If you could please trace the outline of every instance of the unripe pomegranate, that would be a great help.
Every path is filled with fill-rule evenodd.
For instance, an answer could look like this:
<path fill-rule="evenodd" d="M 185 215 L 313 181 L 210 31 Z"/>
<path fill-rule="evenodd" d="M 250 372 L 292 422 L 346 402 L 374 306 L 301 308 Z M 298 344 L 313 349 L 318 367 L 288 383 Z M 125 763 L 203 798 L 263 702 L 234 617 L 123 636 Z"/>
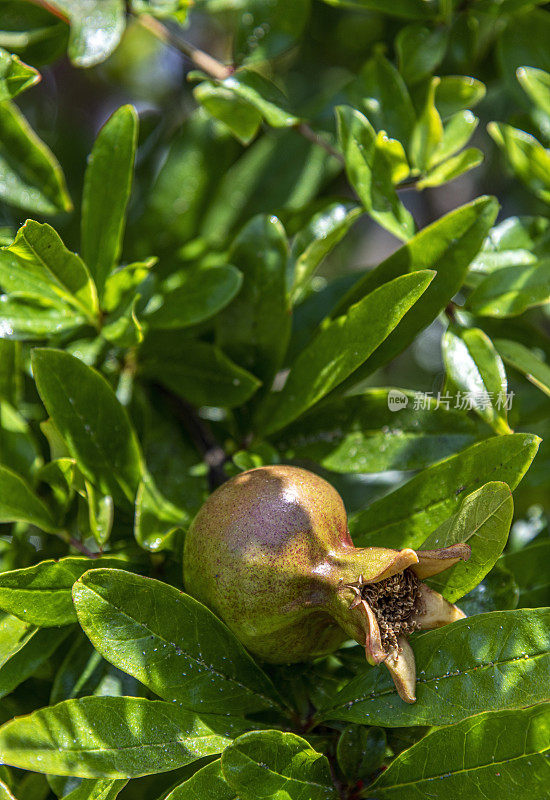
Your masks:
<path fill-rule="evenodd" d="M 417 553 L 411 549 L 355 548 L 348 532 L 346 512 L 340 495 L 327 481 L 304 469 L 287 466 L 267 466 L 241 473 L 218 488 L 201 507 L 186 536 L 184 556 L 185 589 L 219 615 L 247 648 L 262 660 L 274 663 L 297 662 L 332 652 L 350 637 L 365 646 L 367 660 L 373 664 L 386 662 L 402 698 L 414 702 L 415 671 L 412 650 L 404 637 L 414 630 L 441 626 L 465 615 L 419 581 L 470 556 L 467 544 Z"/>

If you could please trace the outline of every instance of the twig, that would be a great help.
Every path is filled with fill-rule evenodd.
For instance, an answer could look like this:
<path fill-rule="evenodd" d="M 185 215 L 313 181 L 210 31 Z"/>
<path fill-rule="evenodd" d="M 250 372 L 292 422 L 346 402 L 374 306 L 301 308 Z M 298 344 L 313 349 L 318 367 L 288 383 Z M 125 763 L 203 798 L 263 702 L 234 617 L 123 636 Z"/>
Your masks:
<path fill-rule="evenodd" d="M 193 64 L 213 79 L 222 81 L 230 76 L 234 69 L 223 64 L 209 54 L 196 47 L 183 38 L 179 33 L 148 14 L 144 14 L 137 17 L 139 23 L 160 40 L 164 43 L 173 47 L 190 59 Z M 324 139 L 320 136 L 305 122 L 295 124 L 294 129 L 302 136 L 323 149 L 344 164 L 344 157 Z"/>
<path fill-rule="evenodd" d="M 170 407 L 175 417 L 181 422 L 200 453 L 204 462 L 207 466 L 209 471 L 208 478 L 209 485 L 212 490 L 224 483 L 228 478 L 224 466 L 228 458 L 226 454 L 209 427 L 198 415 L 196 409 L 186 401 L 168 390 L 162 385 L 155 383 L 154 388 L 163 397 Z"/>
<path fill-rule="evenodd" d="M 168 27 L 158 20 L 150 15 L 146 14 L 141 14 L 137 18 L 141 25 L 163 42 L 173 47 L 190 59 L 192 63 L 208 75 L 216 80 L 223 80 L 232 74 L 233 69 L 224 65 L 212 56 L 188 42 L 176 31 Z"/>

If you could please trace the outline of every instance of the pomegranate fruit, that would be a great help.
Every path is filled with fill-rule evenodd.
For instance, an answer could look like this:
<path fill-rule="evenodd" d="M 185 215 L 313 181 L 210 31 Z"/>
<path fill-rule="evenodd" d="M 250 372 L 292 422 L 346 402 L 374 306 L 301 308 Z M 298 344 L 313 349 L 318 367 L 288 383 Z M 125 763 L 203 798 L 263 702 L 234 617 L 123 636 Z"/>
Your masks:
<path fill-rule="evenodd" d="M 433 551 L 396 550 L 379 547 L 356 548 L 349 535 L 346 512 L 340 495 L 328 482 L 307 470 L 288 466 L 266 466 L 241 473 L 218 488 L 201 507 L 187 534 L 184 553 L 184 576 L 187 591 L 219 615 L 252 654 L 271 663 L 295 663 L 332 652 L 350 637 L 365 647 L 367 660 L 372 664 L 386 663 L 402 699 L 413 703 L 415 684 L 414 654 L 405 637 L 415 630 L 438 627 L 466 615 L 420 581 L 469 557 L 470 549 L 465 543 Z"/>

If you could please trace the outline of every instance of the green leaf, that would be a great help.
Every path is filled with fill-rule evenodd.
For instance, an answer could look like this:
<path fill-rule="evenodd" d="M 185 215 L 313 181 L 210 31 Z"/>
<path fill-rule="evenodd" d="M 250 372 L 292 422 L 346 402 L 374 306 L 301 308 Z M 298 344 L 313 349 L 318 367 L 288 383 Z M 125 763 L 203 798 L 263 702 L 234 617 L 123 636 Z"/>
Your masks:
<path fill-rule="evenodd" d="M 445 596 L 450 602 L 454 602 L 471 590 L 487 575 L 497 561 L 506 544 L 513 516 L 513 502 L 510 489 L 507 484 L 495 481 L 486 484 L 466 497 L 457 513 L 432 533 L 422 544 L 422 549 L 431 550 L 466 541 L 472 548 L 471 558 L 466 562 L 462 561 L 453 567 L 427 580 L 430 586 Z"/>
<path fill-rule="evenodd" d="M 350 520 L 350 530 L 357 546 L 382 545 L 386 547 L 419 547 L 429 534 L 453 514 L 458 508 L 464 492 L 469 493 L 490 481 L 501 481 L 507 483 L 512 490 L 516 487 L 527 470 L 537 451 L 540 441 L 538 437 L 531 434 L 519 433 L 494 437 L 471 446 L 463 451 L 428 468 L 394 491 L 353 515 Z"/>
<path fill-rule="evenodd" d="M 543 70 L 528 66 L 517 69 L 517 77 L 520 83 L 531 99 L 541 110 L 544 113 L 550 116 L 550 74 Z"/>
<path fill-rule="evenodd" d="M 262 121 L 262 115 L 259 110 L 227 88 L 210 81 L 204 81 L 193 89 L 194 97 L 207 111 L 210 115 L 226 125 L 242 144 L 249 144 L 257 134 Z"/>
<path fill-rule="evenodd" d="M 306 225 L 297 234 L 293 242 L 291 254 L 291 262 L 293 262 L 293 275 L 291 293 L 294 303 L 299 302 L 303 295 L 315 271 L 319 265 L 335 246 L 347 233 L 354 222 L 361 215 L 362 210 L 354 204 L 337 201 L 330 203 L 313 215 Z"/>
<path fill-rule="evenodd" d="M 340 106 L 336 108 L 339 140 L 344 156 L 348 178 L 368 214 L 381 225 L 402 240 L 407 240 L 414 232 L 414 219 L 401 203 L 393 186 L 391 165 L 380 143 L 384 138 L 379 140 L 372 126 L 366 117 L 358 111 L 348 106 Z"/>
<path fill-rule="evenodd" d="M 444 57 L 447 45 L 448 35 L 448 29 L 442 26 L 430 29 L 419 24 L 415 24 L 404 27 L 400 30 L 395 39 L 395 47 L 397 52 L 400 71 L 405 81 L 410 85 L 418 83 L 426 78 L 431 77 Z"/>
<path fill-rule="evenodd" d="M 203 757 L 221 752 L 228 742 L 227 738 L 216 734 L 194 715 L 171 703 L 130 697 L 86 697 L 62 702 L 54 706 L 40 709 L 26 716 L 14 718 L 0 728 L 0 755 L 3 763 L 34 771 L 88 778 L 97 777 L 119 779 L 136 777 L 176 769 Z"/>
<path fill-rule="evenodd" d="M 117 269 L 108 276 L 105 283 L 102 301 L 102 308 L 108 312 L 114 312 L 124 303 L 134 299 L 136 294 L 139 293 L 139 288 L 148 276 L 152 267 L 158 262 L 154 256 L 145 260 L 126 265 Z"/>
<path fill-rule="evenodd" d="M 125 9 L 123 0 L 51 0 L 51 5 L 58 9 L 65 18 L 69 21 L 71 28 L 68 51 L 69 56 L 74 65 L 81 67 L 90 67 L 102 62 L 111 54 L 118 44 L 125 28 Z"/>
<path fill-rule="evenodd" d="M 186 594 L 164 583 L 117 570 L 91 570 L 74 585 L 73 597 L 80 624 L 96 648 L 107 660 L 135 677 L 161 697 L 202 714 L 243 714 L 279 706 L 278 695 L 272 684 L 222 622 L 205 607 Z"/>
<path fill-rule="evenodd" d="M 40 81 L 41 77 L 39 72 L 32 67 L 24 63 L 15 55 L 0 48 L 0 103 L 11 99 L 23 91 Z"/>
<path fill-rule="evenodd" d="M 279 56 L 296 45 L 308 21 L 311 4 L 310 0 L 247 0 L 245 13 L 239 15 L 233 46 L 235 63 L 250 63 L 266 61 Z"/>
<path fill-rule="evenodd" d="M 96 559 L 70 556 L 59 560 L 45 560 L 33 566 L 0 573 L 0 608 L 30 624 L 43 627 L 68 625 L 77 621 L 71 594 L 71 590 L 75 581 L 89 569 L 114 566 L 123 567 L 123 559 L 108 557 Z"/>
<path fill-rule="evenodd" d="M 141 453 L 138 441 L 125 410 L 120 404 L 108 383 L 101 375 L 78 359 L 62 351 L 51 349 L 35 349 L 32 354 L 33 372 L 42 401 L 85 477 L 105 494 L 110 494 L 116 502 L 133 502 L 143 469 Z"/>
<path fill-rule="evenodd" d="M 70 211 L 72 206 L 61 167 L 50 150 L 32 129 L 15 104 L 8 102 L 0 103 L 0 198 L 10 205 L 43 214 L 52 214 L 62 211 Z"/>
<path fill-rule="evenodd" d="M 172 276 L 158 307 L 151 313 L 146 313 L 144 318 L 151 327 L 163 329 L 188 327 L 209 319 L 230 303 L 241 287 L 243 278 L 241 272 L 231 265 L 219 265 L 221 266 L 200 267 L 183 271 Z"/>
<path fill-rule="evenodd" d="M 548 250 L 550 239 L 550 221 L 543 217 L 516 216 L 505 219 L 498 225 L 491 229 L 482 249 L 472 263 L 470 269 L 471 271 L 487 273 L 502 267 L 534 264 L 543 259 Z"/>
<path fill-rule="evenodd" d="M 461 76 L 447 75 L 441 77 L 439 83 L 436 88 L 435 99 L 436 106 L 442 118 L 447 119 L 458 112 L 475 106 L 485 97 L 486 91 L 485 85 L 480 81 L 474 78 L 467 76 Z"/>
<path fill-rule="evenodd" d="M 287 101 L 281 90 L 271 81 L 255 70 L 242 67 L 218 84 L 241 99 L 247 102 L 259 112 L 268 125 L 277 128 L 292 127 L 300 122 L 299 118 L 287 110 Z"/>
<path fill-rule="evenodd" d="M 95 780 L 91 779 L 85 779 L 79 787 L 64 796 L 63 800 L 114 800 L 129 782 L 125 779 L 117 780 L 99 779 Z"/>
<path fill-rule="evenodd" d="M 500 559 L 493 568 L 480 583 L 460 600 L 460 607 L 467 616 L 473 616 L 488 612 L 515 609 L 518 605 L 518 588 L 512 573 L 502 565 Z"/>
<path fill-rule="evenodd" d="M 181 24 L 186 20 L 191 0 L 130 0 L 131 11 L 137 14 L 149 14 L 157 18 L 162 19 L 169 18 Z"/>
<path fill-rule="evenodd" d="M 288 256 L 288 246 L 284 228 L 276 217 L 258 216 L 245 225 L 233 243 L 229 255 L 229 260 L 238 266 L 243 276 L 242 286 L 238 295 L 228 308 L 219 315 L 216 321 L 216 343 L 237 363 L 256 374 L 262 381 L 269 383 L 280 366 L 285 353 L 290 332 L 290 312 L 286 286 L 286 275 Z"/>
<path fill-rule="evenodd" d="M 0 781 L 0 800 L 16 800 L 16 799 L 6 784 L 2 781 Z"/>
<path fill-rule="evenodd" d="M 462 152 L 430 168 L 425 177 L 417 182 L 417 188 L 420 190 L 425 188 L 439 186 L 454 180 L 480 164 L 484 158 L 482 151 L 477 148 L 468 148 Z"/>
<path fill-rule="evenodd" d="M 550 366 L 528 348 L 516 341 L 504 339 L 494 339 L 494 345 L 503 360 L 508 364 L 523 374 L 534 385 L 546 394 L 550 396 Z"/>
<path fill-rule="evenodd" d="M 435 106 L 435 91 L 440 78 L 433 78 L 429 84 L 424 107 L 416 123 L 411 136 L 410 152 L 412 164 L 421 171 L 427 171 L 437 157 L 437 152 L 443 141 L 444 132 L 441 118 Z"/>
<path fill-rule="evenodd" d="M 550 151 L 544 148 L 534 136 L 524 131 L 503 123 L 490 122 L 486 129 L 498 146 L 505 152 L 509 163 L 515 173 L 535 195 L 550 204 Z"/>
<path fill-rule="evenodd" d="M 363 779 L 367 778 L 380 768 L 384 759 L 386 750 L 386 737 L 384 732 L 381 728 L 350 725 L 343 730 L 338 740 L 337 747 L 337 755 L 338 763 L 344 775 L 352 785 Z"/>
<path fill-rule="evenodd" d="M 507 420 L 507 378 L 503 363 L 490 338 L 479 328 L 463 328 L 451 323 L 443 336 L 443 358 L 448 377 L 468 401 L 468 409 L 472 409 L 494 429 L 496 433 L 511 433 Z"/>
<path fill-rule="evenodd" d="M 415 113 L 408 90 L 402 77 L 395 67 L 380 52 L 376 52 L 361 70 L 357 79 L 348 87 L 355 107 L 362 111 L 376 131 L 384 131 L 407 147 L 415 122 Z"/>
<path fill-rule="evenodd" d="M 401 702 L 388 671 L 379 667 L 374 668 L 367 666 L 319 711 L 318 720 L 336 720 L 390 727 L 416 725 L 438 725 L 454 724 L 488 708 L 500 710 L 531 705 L 547 699 L 546 675 L 550 658 L 549 647 L 549 609 L 520 609 L 509 611 L 498 611 L 464 619 L 442 628 L 415 635 L 411 640 L 417 667 L 416 691 L 417 701 L 411 705 Z"/>
<path fill-rule="evenodd" d="M 431 169 L 459 151 L 470 139 L 477 127 L 479 120 L 470 110 L 464 110 L 452 115 L 444 125 L 443 134 L 440 144 L 433 155 L 431 163 Z"/>
<path fill-rule="evenodd" d="M 178 530 L 186 529 L 190 521 L 190 515 L 185 511 L 177 507 L 163 496 L 155 484 L 151 475 L 146 473 L 138 489 L 136 497 L 134 531 L 136 540 L 143 548 L 153 551 L 164 549 L 170 549 L 173 543 L 174 535 Z"/>
<path fill-rule="evenodd" d="M 427 270 L 403 276 L 376 289 L 350 308 L 346 313 L 324 325 L 314 339 L 299 355 L 292 365 L 285 385 L 281 392 L 270 396 L 267 403 L 259 414 L 266 433 L 273 433 L 291 422 L 326 395 L 362 364 L 365 360 L 384 340 L 403 316 L 425 291 L 433 277 L 433 272 Z"/>
<path fill-rule="evenodd" d="M 179 395 L 195 405 L 210 405 L 228 407 L 238 406 L 245 402 L 255 393 L 261 384 L 256 377 L 233 362 L 217 347 L 205 342 L 185 340 L 178 334 L 178 342 L 169 339 L 170 345 L 166 352 L 158 348 L 158 337 L 147 337 L 140 361 L 140 371 L 147 377 L 158 381 Z"/>
<path fill-rule="evenodd" d="M 20 389 L 21 377 L 21 360 L 20 345 L 5 338 L 0 338 L 0 400 L 13 404 L 17 402 Z M 5 336 L 5 332 L 1 335 Z"/>
<path fill-rule="evenodd" d="M 278 449 L 287 459 L 310 460 L 338 473 L 358 472 L 363 473 L 402 470 L 421 469 L 473 443 L 483 435 L 465 414 L 437 406 L 436 401 L 422 395 L 420 400 L 414 393 L 387 389 L 369 389 L 359 395 L 332 400 L 309 412 L 283 431 L 275 441 Z M 398 410 L 394 409 L 393 400 L 396 396 L 404 402 Z"/>
<path fill-rule="evenodd" d="M 13 243 L 1 249 L 0 258 L 0 282 L 5 291 L 38 298 L 50 297 L 55 301 L 60 301 L 73 306 L 95 324 L 99 308 L 95 286 L 85 265 L 78 255 L 68 250 L 55 230 L 50 225 L 28 220 L 19 230 Z"/>
<path fill-rule="evenodd" d="M 0 465 L 0 523 L 17 521 L 26 522 L 51 533 L 59 532 L 51 513 L 47 507 L 22 477 L 7 467 Z"/>
<path fill-rule="evenodd" d="M 42 340 L 54 335 L 71 331 L 87 323 L 86 318 L 67 306 L 61 306 L 50 307 L 2 295 L 0 299 L 0 328 L 3 337 L 8 339 L 28 341 Z"/>
<path fill-rule="evenodd" d="M 83 257 L 91 272 L 101 296 L 108 275 L 117 263 L 121 253 L 126 211 L 131 189 L 138 130 L 138 116 L 133 106 L 127 105 L 119 108 L 109 119 L 100 131 L 93 146 L 86 170 L 82 202 L 81 236 Z"/>
<path fill-rule="evenodd" d="M 221 760 L 218 759 L 199 770 L 190 778 L 175 788 L 166 796 L 165 800 L 209 800 L 238 800 L 235 792 L 226 782 L 223 776 L 221 768 Z"/>
<path fill-rule="evenodd" d="M 515 711 L 486 712 L 451 727 L 437 729 L 397 757 L 368 790 L 370 795 L 380 800 L 401 800 L 404 790 L 419 800 L 433 798 L 436 785 L 438 797 L 451 797 L 455 800 L 497 796 L 503 800 L 513 800 L 519 787 L 526 796 L 538 796 L 548 784 L 548 730 L 550 723 L 550 706 L 547 704 Z"/>
<path fill-rule="evenodd" d="M 500 565 L 511 572 L 519 590 L 518 607 L 523 608 L 545 606 L 550 606 L 550 574 L 546 567 L 550 553 L 550 540 L 544 540 L 514 552 L 506 552 L 499 561 Z"/>
<path fill-rule="evenodd" d="M 377 267 L 361 277 L 337 306 L 335 314 L 339 314 L 367 293 L 398 276 L 422 269 L 437 269 L 437 274 L 422 298 L 422 302 L 415 305 L 380 347 L 341 389 L 345 390 L 354 383 L 358 383 L 397 355 L 414 341 L 418 333 L 430 324 L 462 286 L 472 259 L 477 253 L 497 214 L 498 205 L 494 199 L 489 197 L 481 197 L 456 209 L 424 229 Z"/>
<path fill-rule="evenodd" d="M 258 797 L 278 797 L 293 800 L 336 800 L 338 794 L 333 784 L 327 758 L 313 749 L 304 739 L 292 733 L 285 733 L 273 730 L 247 733 L 237 738 L 222 754 L 222 769 L 224 778 L 238 794 L 240 800 L 258 800 Z"/>
<path fill-rule="evenodd" d="M 517 316 L 529 308 L 547 303 L 550 298 L 550 259 L 531 265 L 503 267 L 489 274 L 474 290 L 467 299 L 466 307 L 474 313 L 481 316 L 500 317 Z"/>
<path fill-rule="evenodd" d="M 71 629 L 67 628 L 47 629 L 37 628 L 9 614 L 0 612 L 0 698 L 8 695 L 20 684 L 35 673 L 51 656 L 68 634 Z"/>

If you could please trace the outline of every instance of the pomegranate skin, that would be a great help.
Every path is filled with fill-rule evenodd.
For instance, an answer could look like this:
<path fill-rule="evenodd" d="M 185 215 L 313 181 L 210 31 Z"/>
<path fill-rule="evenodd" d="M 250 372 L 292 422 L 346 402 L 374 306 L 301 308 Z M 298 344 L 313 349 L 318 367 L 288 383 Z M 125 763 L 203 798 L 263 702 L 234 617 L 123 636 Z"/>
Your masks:
<path fill-rule="evenodd" d="M 332 486 L 320 477 L 303 469 L 287 466 L 268 466 L 241 473 L 217 489 L 200 509 L 187 534 L 184 555 L 184 577 L 187 591 L 219 615 L 249 650 L 261 659 L 275 663 L 287 663 L 304 660 L 336 649 L 348 636 L 327 611 L 335 588 L 335 566 L 329 556 L 354 547 L 348 533 L 346 512 L 340 496 Z"/>

